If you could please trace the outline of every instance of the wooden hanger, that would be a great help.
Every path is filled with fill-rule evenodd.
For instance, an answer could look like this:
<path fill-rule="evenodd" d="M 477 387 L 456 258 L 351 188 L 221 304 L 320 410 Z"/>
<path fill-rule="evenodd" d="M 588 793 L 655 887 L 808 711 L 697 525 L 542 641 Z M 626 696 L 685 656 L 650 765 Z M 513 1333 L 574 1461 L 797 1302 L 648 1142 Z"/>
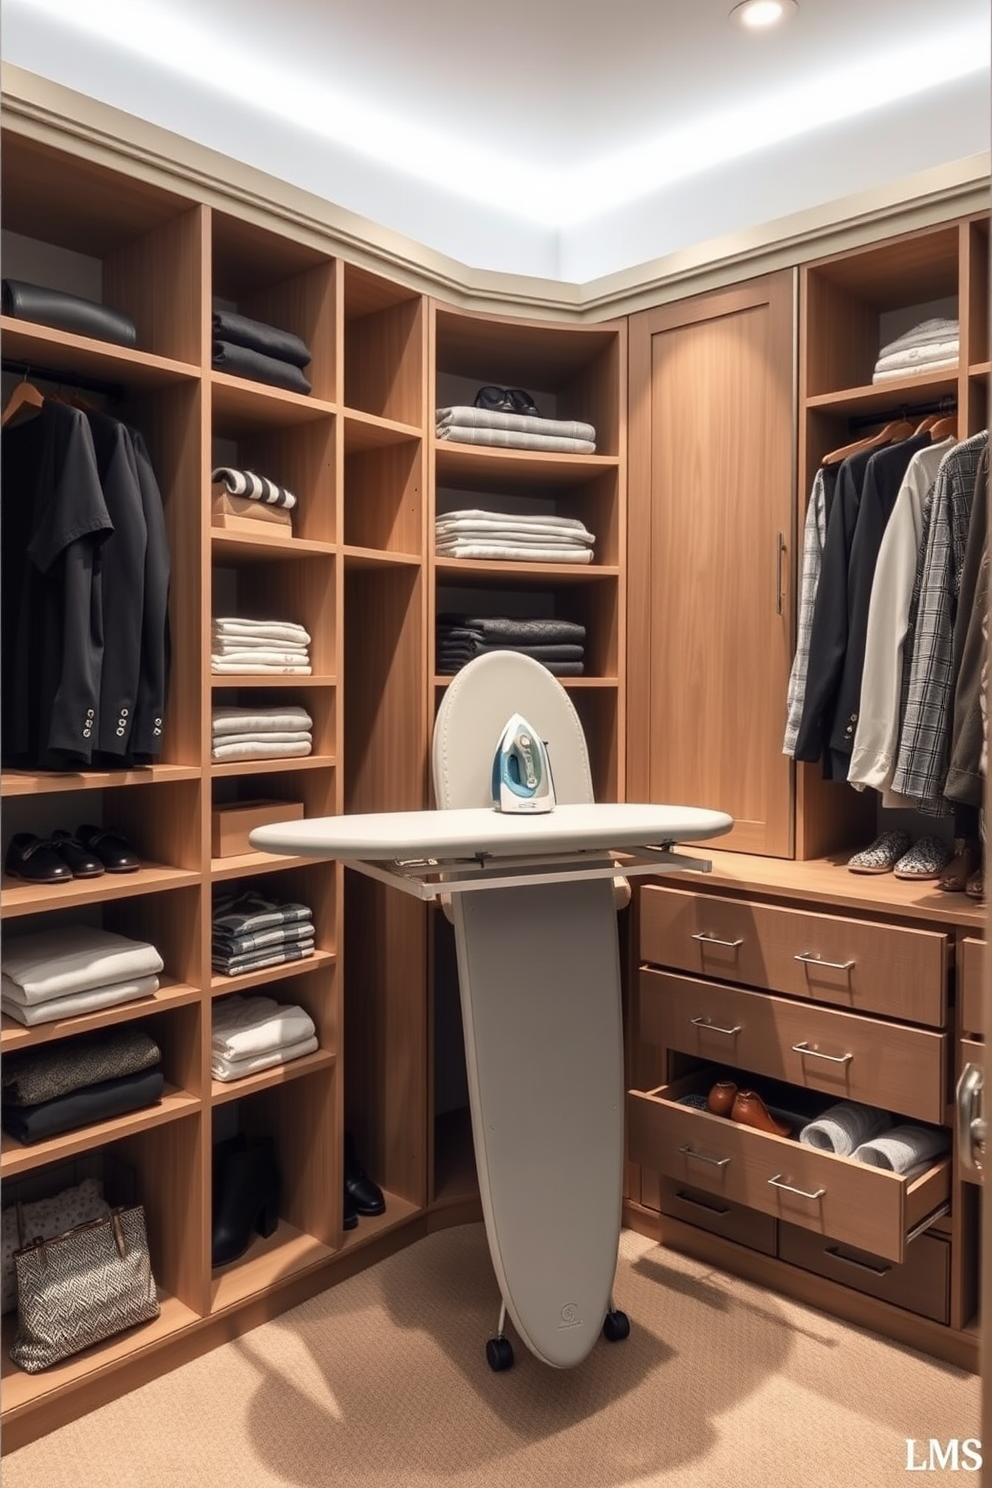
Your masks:
<path fill-rule="evenodd" d="M 16 385 L 0 417 L 0 427 L 6 427 L 20 414 L 27 410 L 39 411 L 44 405 L 45 395 L 26 378 Z"/>
<path fill-rule="evenodd" d="M 880 448 L 895 441 L 911 437 L 915 429 L 914 424 L 903 419 L 888 422 L 877 434 L 854 442 L 846 446 L 828 453 L 821 457 L 821 465 L 828 466 L 838 464 L 854 454 Z"/>
<path fill-rule="evenodd" d="M 958 430 L 958 422 L 956 413 L 940 418 L 936 418 L 930 426 L 928 431 L 934 444 L 949 438 L 957 438 Z"/>
<path fill-rule="evenodd" d="M 925 433 L 930 432 L 938 420 L 937 415 L 932 414 L 924 417 L 914 432 L 914 437 L 918 437 Z"/>

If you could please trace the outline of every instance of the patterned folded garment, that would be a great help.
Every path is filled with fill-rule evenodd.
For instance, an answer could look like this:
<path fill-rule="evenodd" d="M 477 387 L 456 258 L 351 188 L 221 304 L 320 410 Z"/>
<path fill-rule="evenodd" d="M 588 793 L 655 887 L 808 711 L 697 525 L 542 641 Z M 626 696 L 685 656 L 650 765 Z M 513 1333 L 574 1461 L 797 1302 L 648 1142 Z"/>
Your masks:
<path fill-rule="evenodd" d="M 221 484 L 230 495 L 253 500 L 262 503 L 292 509 L 297 503 L 296 495 L 272 481 L 249 470 L 241 470 L 228 467 L 219 467 L 212 472 L 212 482 Z"/>
<path fill-rule="evenodd" d="M 249 709 L 230 706 L 217 706 L 212 711 L 212 736 L 216 741 L 227 735 L 257 735 L 262 733 L 307 732 L 312 729 L 313 719 L 304 708 L 295 706 L 267 709 Z"/>
<path fill-rule="evenodd" d="M 307 905 L 292 901 L 280 902 L 268 899 L 256 890 L 236 888 L 218 892 L 213 904 L 212 925 L 214 933 L 240 934 L 312 920 L 312 909 Z"/>
<path fill-rule="evenodd" d="M 249 953 L 241 956 L 223 957 L 212 955 L 212 969 L 220 974 L 235 976 L 251 971 L 268 968 L 307 958 L 314 954 L 315 940 L 311 939 L 275 949 Z"/>
<path fill-rule="evenodd" d="M 212 953 L 220 957 L 227 957 L 290 944 L 312 938 L 314 934 L 312 921 L 238 934 L 214 929 L 212 936 Z"/>
<path fill-rule="evenodd" d="M 132 1074 L 158 1065 L 162 1059 L 159 1046 L 146 1030 L 132 1024 L 125 1024 L 50 1043 L 29 1051 L 6 1055 L 0 1077 L 0 1096 L 4 1105 L 25 1106 L 38 1104 L 105 1080 Z"/>
<path fill-rule="evenodd" d="M 448 437 L 440 431 L 455 428 L 470 430 L 492 430 L 560 437 L 595 443 L 596 433 L 594 426 L 585 422 L 573 420 L 561 420 L 463 405 L 436 409 L 435 415 L 438 438 Z"/>
<path fill-rule="evenodd" d="M 520 618 L 497 616 L 469 616 L 461 613 L 445 612 L 437 616 L 439 636 L 452 627 L 473 632 L 488 643 L 550 644 L 584 642 L 586 635 L 585 627 L 579 623 L 557 618 Z"/>

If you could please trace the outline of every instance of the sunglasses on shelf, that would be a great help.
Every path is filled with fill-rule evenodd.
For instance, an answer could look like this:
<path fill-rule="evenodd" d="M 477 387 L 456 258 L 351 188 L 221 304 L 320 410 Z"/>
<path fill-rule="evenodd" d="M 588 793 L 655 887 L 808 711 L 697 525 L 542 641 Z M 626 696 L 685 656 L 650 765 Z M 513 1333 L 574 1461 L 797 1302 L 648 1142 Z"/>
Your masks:
<path fill-rule="evenodd" d="M 537 407 L 529 393 L 522 389 L 505 389 L 495 386 L 487 385 L 479 389 L 475 396 L 474 406 L 491 411 L 513 412 L 533 416 L 541 416 Z"/>

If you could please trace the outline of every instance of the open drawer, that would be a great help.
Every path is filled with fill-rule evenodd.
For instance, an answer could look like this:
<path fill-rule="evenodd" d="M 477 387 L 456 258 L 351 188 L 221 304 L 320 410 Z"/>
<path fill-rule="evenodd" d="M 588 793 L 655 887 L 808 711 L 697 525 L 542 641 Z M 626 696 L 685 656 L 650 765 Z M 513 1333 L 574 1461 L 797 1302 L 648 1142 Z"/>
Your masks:
<path fill-rule="evenodd" d="M 801 1145 L 796 1139 L 768 1134 L 678 1102 L 687 1094 L 703 1095 L 724 1072 L 710 1067 L 648 1092 L 628 1091 L 627 1104 L 628 1157 L 633 1162 L 697 1188 L 894 1262 L 903 1263 L 907 1242 L 942 1214 L 950 1197 L 951 1163 L 949 1155 L 914 1177 L 895 1174 Z"/>

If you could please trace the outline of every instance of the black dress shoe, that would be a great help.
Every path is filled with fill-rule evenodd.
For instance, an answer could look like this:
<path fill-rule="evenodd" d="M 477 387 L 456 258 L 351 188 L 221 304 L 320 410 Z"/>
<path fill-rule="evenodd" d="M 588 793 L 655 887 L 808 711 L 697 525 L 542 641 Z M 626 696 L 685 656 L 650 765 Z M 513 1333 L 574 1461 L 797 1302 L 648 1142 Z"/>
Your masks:
<path fill-rule="evenodd" d="M 386 1207 L 382 1190 L 367 1174 L 357 1157 L 353 1139 L 350 1134 L 345 1133 L 345 1162 L 344 1166 L 345 1182 L 345 1196 L 351 1200 L 357 1215 L 374 1216 L 382 1214 Z"/>
<path fill-rule="evenodd" d="M 346 1186 L 343 1198 L 343 1230 L 350 1230 L 356 1228 L 359 1222 L 359 1217 Z"/>
<path fill-rule="evenodd" d="M 16 833 L 9 844 L 5 862 L 5 871 L 11 876 L 35 883 L 56 883 L 71 882 L 73 876 L 71 870 L 49 841 L 30 833 Z"/>
<path fill-rule="evenodd" d="M 129 843 L 121 836 L 97 826 L 85 824 L 77 828 L 76 836 L 79 842 L 92 853 L 103 865 L 107 872 L 124 873 L 137 871 L 140 867 L 140 860 Z"/>
<path fill-rule="evenodd" d="M 273 1140 L 267 1139 L 255 1147 L 230 1152 L 224 1165 L 213 1213 L 211 1250 L 213 1267 L 218 1267 L 237 1259 L 246 1251 L 254 1233 L 268 1238 L 278 1226 L 280 1179 Z"/>
<path fill-rule="evenodd" d="M 84 879 L 102 876 L 106 871 L 102 862 L 75 837 L 63 830 L 57 830 L 52 834 L 51 845 L 69 869 L 74 878 Z"/>

